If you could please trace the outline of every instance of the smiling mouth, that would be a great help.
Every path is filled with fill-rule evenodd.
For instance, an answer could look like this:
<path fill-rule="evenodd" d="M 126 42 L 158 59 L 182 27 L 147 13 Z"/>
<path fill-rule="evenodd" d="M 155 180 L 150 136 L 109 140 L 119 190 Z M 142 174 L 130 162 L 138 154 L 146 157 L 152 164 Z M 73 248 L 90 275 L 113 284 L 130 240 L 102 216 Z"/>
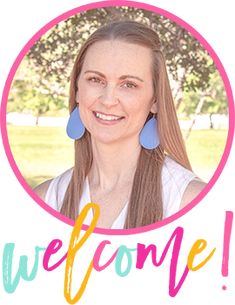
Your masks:
<path fill-rule="evenodd" d="M 110 115 L 101 113 L 99 112 L 95 112 L 94 110 L 93 115 L 94 113 L 95 117 L 103 121 L 118 121 L 124 118 L 123 116 Z"/>

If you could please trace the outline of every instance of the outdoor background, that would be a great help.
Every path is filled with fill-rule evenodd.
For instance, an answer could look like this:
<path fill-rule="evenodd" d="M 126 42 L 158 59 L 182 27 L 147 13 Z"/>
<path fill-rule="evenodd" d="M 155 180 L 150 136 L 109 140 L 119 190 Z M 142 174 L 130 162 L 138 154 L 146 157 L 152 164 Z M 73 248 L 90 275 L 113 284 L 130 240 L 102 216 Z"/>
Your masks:
<path fill-rule="evenodd" d="M 146 24 L 158 32 L 162 43 L 162 48 L 165 55 L 175 103 L 190 160 L 194 171 L 207 182 L 213 174 L 222 156 L 226 141 L 228 121 L 227 110 L 227 101 L 222 80 L 211 58 L 198 41 L 193 38 L 187 31 L 168 19 L 149 11 L 126 7 L 108 8 L 92 10 L 76 15 L 57 25 L 43 36 L 31 49 L 20 65 L 13 82 L 9 97 L 7 119 L 10 145 L 16 162 L 22 174 L 30 185 L 34 186 L 61 173 L 68 168 L 73 166 L 73 141 L 66 137 L 65 128 L 68 116 L 68 103 L 69 77 L 76 54 L 83 43 L 92 32 L 97 28 L 111 20 L 132 19 Z"/>

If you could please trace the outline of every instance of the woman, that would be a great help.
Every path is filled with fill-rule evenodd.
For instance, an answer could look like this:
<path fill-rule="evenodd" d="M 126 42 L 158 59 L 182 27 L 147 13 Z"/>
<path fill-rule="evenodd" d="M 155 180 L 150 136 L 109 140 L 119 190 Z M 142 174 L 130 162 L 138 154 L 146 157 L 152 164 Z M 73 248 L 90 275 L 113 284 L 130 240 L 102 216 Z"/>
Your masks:
<path fill-rule="evenodd" d="M 75 166 L 57 178 L 45 182 L 39 186 L 35 190 L 47 203 L 71 219 L 76 219 L 83 206 L 90 201 L 99 204 L 101 213 L 98 222 L 98 227 L 109 228 L 132 228 L 147 225 L 158 221 L 175 213 L 193 199 L 204 187 L 204 183 L 199 180 L 192 171 L 185 149 L 175 110 L 163 55 L 161 49 L 158 36 L 154 31 L 145 26 L 133 21 L 122 21 L 112 23 L 99 29 L 90 36 L 81 49 L 76 59 L 71 78 L 70 97 L 69 106 L 71 115 L 68 123 L 67 132 L 69 136 L 75 140 Z M 88 224 L 92 217 L 92 211 L 85 221 Z"/>

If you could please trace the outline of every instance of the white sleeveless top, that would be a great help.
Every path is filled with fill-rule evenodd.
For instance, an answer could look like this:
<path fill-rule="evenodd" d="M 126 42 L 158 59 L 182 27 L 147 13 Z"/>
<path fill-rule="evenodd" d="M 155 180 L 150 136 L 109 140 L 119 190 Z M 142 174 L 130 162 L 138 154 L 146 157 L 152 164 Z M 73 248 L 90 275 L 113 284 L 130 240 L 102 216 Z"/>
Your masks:
<path fill-rule="evenodd" d="M 176 162 L 170 158 L 166 157 L 163 165 L 162 172 L 162 191 L 163 213 L 163 218 L 168 217 L 180 210 L 180 204 L 185 190 L 188 185 L 192 180 L 197 179 L 196 175 L 192 172 L 186 169 Z M 60 211 L 66 191 L 72 175 L 73 167 L 59 176 L 53 179 L 49 186 L 45 197 L 45 201 L 49 206 L 58 211 Z M 86 204 L 91 202 L 90 190 L 89 187 L 88 178 L 85 179 L 83 193 L 80 202 L 79 209 L 79 213 L 83 208 Z M 124 226 L 127 212 L 128 202 L 122 210 L 112 225 L 111 229 L 122 229 Z M 94 216 L 91 209 L 83 223 L 89 225 Z"/>

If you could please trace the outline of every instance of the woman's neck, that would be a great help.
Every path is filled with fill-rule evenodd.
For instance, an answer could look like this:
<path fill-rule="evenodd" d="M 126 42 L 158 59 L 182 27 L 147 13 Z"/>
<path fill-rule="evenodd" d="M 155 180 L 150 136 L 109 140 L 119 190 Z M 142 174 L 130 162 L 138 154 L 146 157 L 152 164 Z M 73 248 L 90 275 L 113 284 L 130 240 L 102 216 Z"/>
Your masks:
<path fill-rule="evenodd" d="M 137 141 L 133 143 L 130 142 L 120 145 L 120 143 L 115 144 L 108 144 L 98 143 L 92 140 L 93 160 L 91 169 L 89 175 L 89 182 L 94 185 L 98 186 L 102 189 L 111 189 L 115 187 L 115 185 L 120 184 L 132 183 L 134 176 L 140 152 L 141 147 Z"/>

